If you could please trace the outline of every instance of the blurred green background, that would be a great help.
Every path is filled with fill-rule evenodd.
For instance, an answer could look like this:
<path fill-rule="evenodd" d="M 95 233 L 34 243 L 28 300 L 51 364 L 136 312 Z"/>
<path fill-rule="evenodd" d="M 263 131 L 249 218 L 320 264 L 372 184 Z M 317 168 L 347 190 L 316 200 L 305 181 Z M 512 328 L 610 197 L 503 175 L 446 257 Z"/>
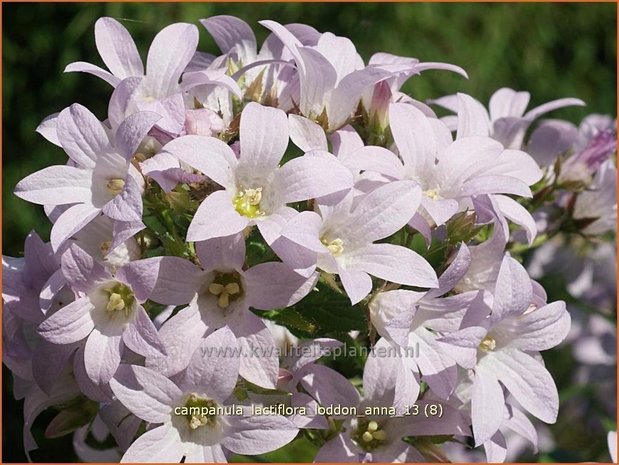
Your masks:
<path fill-rule="evenodd" d="M 121 20 L 133 35 L 144 59 L 152 38 L 164 25 L 180 21 L 196 23 L 198 19 L 219 14 L 231 14 L 241 17 L 253 27 L 260 44 L 268 33 L 256 23 L 261 19 L 273 19 L 282 23 L 299 22 L 352 39 L 364 60 L 379 51 L 460 65 L 469 73 L 470 81 L 446 72 L 429 71 L 409 81 L 403 90 L 421 100 L 459 91 L 466 92 L 486 103 L 495 89 L 504 86 L 531 92 L 533 106 L 561 97 L 577 97 L 587 101 L 588 107 L 558 110 L 552 116 L 577 122 L 588 113 L 616 113 L 616 4 L 484 4 L 376 3 L 354 4 L 322 3 L 235 4 L 217 3 L 150 4 L 146 3 L 30 4 L 3 3 L 3 146 L 3 254 L 17 256 L 22 253 L 24 236 L 33 228 L 47 241 L 50 227 L 40 207 L 20 200 L 12 195 L 15 184 L 25 176 L 46 166 L 65 163 L 66 155 L 33 131 L 44 117 L 78 101 L 104 120 L 111 87 L 97 78 L 82 74 L 62 74 L 67 63 L 80 60 L 102 65 L 94 45 L 93 27 L 97 17 L 108 16 Z M 554 453 L 537 458 L 546 461 L 608 461 L 603 417 L 597 429 L 560 441 Z M 12 400 L 11 382 L 3 385 L 3 461 L 26 461 L 21 445 L 22 403 Z M 75 459 L 69 438 L 41 442 L 42 447 L 32 455 L 34 460 L 71 461 Z M 558 353 L 549 357 L 549 369 L 559 378 L 568 376 L 570 360 Z M 216 53 L 218 49 L 202 27 L 199 50 Z M 39 439 L 48 416 L 44 415 L 36 424 L 35 433 Z M 571 429 L 565 424 L 555 427 L 563 435 Z M 309 459 L 300 455 L 290 455 L 287 460 Z M 587 410 L 585 416 L 603 415 L 595 410 Z"/>

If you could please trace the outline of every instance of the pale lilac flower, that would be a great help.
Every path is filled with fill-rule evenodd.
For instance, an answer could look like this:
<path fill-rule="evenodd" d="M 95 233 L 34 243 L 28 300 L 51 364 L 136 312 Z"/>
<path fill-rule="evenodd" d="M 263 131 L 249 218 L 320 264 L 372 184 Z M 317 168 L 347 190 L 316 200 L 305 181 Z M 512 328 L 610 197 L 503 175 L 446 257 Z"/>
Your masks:
<path fill-rule="evenodd" d="M 420 197 L 420 188 L 410 181 L 397 181 L 382 186 L 363 196 L 354 205 L 352 194 L 347 195 L 340 203 L 332 207 L 320 205 L 320 215 L 313 212 L 304 212 L 285 226 L 281 236 L 314 254 L 301 254 L 297 251 L 297 264 L 302 268 L 310 263 L 299 264 L 299 260 L 309 259 L 326 273 L 338 274 L 353 305 L 368 295 L 372 289 L 371 275 L 395 283 L 429 288 L 437 286 L 436 274 L 430 265 L 416 252 L 398 245 L 374 242 L 389 236 L 403 227 L 418 208 Z M 294 257 L 287 257 L 291 263 Z"/>
<path fill-rule="evenodd" d="M 322 34 L 315 46 L 304 46 L 296 36 L 276 21 L 266 20 L 259 23 L 274 33 L 281 41 L 292 55 L 298 71 L 299 93 L 295 100 L 302 115 L 319 122 L 325 129 L 331 132 L 345 125 L 356 109 L 364 90 L 392 75 L 392 72 L 408 68 L 401 65 L 365 66 L 354 45 L 349 39 L 329 33 Z"/>
<path fill-rule="evenodd" d="M 425 417 L 421 415 L 405 415 L 406 410 L 405 405 L 417 405 L 422 412 L 428 401 L 417 401 L 416 395 L 410 395 L 406 390 L 407 369 L 401 358 L 389 350 L 389 344 L 382 338 L 377 344 L 375 350 L 384 349 L 388 356 L 370 356 L 365 366 L 363 376 L 364 396 L 357 405 L 357 412 L 362 414 L 366 407 L 379 408 L 392 408 L 396 405 L 401 405 L 396 410 L 396 415 L 379 414 L 347 418 L 341 431 L 322 446 L 315 458 L 315 462 L 422 462 L 426 461 L 423 455 L 412 446 L 401 439 L 406 436 L 461 435 L 469 435 L 469 429 L 463 417 L 457 410 L 441 402 L 444 414 L 440 417 Z"/>
<path fill-rule="evenodd" d="M 491 314 L 481 325 L 469 327 L 441 338 L 444 342 L 457 346 L 462 355 L 458 358 L 461 365 L 475 370 L 471 407 L 474 437 L 477 445 L 484 443 L 494 435 L 500 426 L 505 401 L 501 383 L 510 392 L 523 408 L 546 423 L 555 423 L 558 409 L 558 394 L 553 379 L 542 363 L 538 351 L 547 350 L 559 344 L 567 335 L 570 325 L 570 317 L 562 301 L 537 306 L 531 281 L 523 267 L 511 257 L 504 257 L 497 279 Z"/>
<path fill-rule="evenodd" d="M 564 98 L 545 103 L 526 112 L 530 97 L 529 92 L 518 92 L 508 88 L 501 88 L 491 96 L 489 104 L 489 111 L 479 102 L 475 100 L 470 109 L 474 115 L 474 123 L 467 128 L 475 135 L 489 136 L 502 143 L 505 148 L 512 149 L 521 149 L 523 144 L 526 131 L 533 122 L 542 115 L 560 108 L 571 106 L 584 106 L 585 104 L 582 100 L 574 98 Z M 458 99 L 457 95 L 450 95 L 429 102 L 436 104 L 456 113 L 460 113 L 462 106 L 462 101 Z M 462 129 L 462 118 L 459 114 L 457 119 L 451 117 L 447 120 L 454 131 L 457 127 L 459 133 Z"/>
<path fill-rule="evenodd" d="M 234 336 L 228 328 L 222 328 L 206 338 L 195 352 L 185 372 L 173 381 L 148 368 L 131 365 L 122 365 L 110 384 L 117 398 L 133 413 L 152 425 L 162 424 L 145 432 L 129 448 L 123 456 L 122 462 L 179 462 L 184 458 L 186 462 L 226 462 L 226 451 L 242 454 L 260 454 L 274 450 L 290 442 L 299 430 L 286 418 L 279 416 L 250 415 L 246 409 L 243 415 L 226 414 L 224 410 L 237 382 L 239 366 L 239 357 L 225 353 L 232 354 L 237 346 Z M 221 351 L 218 357 L 205 357 L 204 352 L 208 349 Z M 212 413 L 201 409 L 213 408 Z M 188 409 L 197 407 L 197 411 Z"/>
<path fill-rule="evenodd" d="M 281 228 L 276 219 L 281 216 L 289 217 L 297 212 L 286 204 L 310 199 L 348 190 L 352 185 L 352 174 L 330 154 L 307 155 L 293 159 L 278 167 L 288 144 L 288 119 L 283 111 L 251 103 L 242 111 L 240 125 L 240 155 L 238 159 L 230 147 L 218 139 L 199 136 L 186 136 L 173 140 L 164 147 L 164 153 L 168 153 L 200 171 L 225 189 L 211 194 L 203 201 L 195 214 L 187 234 L 187 241 L 201 241 L 213 238 L 233 235 L 252 225 L 256 224 L 269 244 L 276 239 Z"/>
<path fill-rule="evenodd" d="M 160 117 L 153 113 L 145 112 L 137 113 L 120 125 L 114 137 L 110 137 L 105 128 L 93 114 L 81 105 L 75 104 L 59 114 L 57 131 L 64 149 L 71 159 L 71 164 L 64 166 L 58 165 L 45 168 L 25 178 L 16 185 L 15 194 L 25 200 L 43 205 L 72 205 L 55 221 L 51 234 L 51 244 L 55 251 L 69 238 L 79 231 L 102 212 L 110 218 L 122 222 L 142 222 L 141 176 L 131 164 L 132 157 L 144 137 Z"/>
<path fill-rule="evenodd" d="M 445 296 L 462 277 L 466 272 L 472 260 L 468 248 L 463 244 L 451 263 L 438 280 L 439 287 L 425 293 L 405 290 L 392 290 L 377 293 L 369 303 L 370 319 L 379 334 L 402 347 L 418 353 L 416 357 L 410 357 L 410 368 L 415 374 L 414 390 L 419 391 L 418 375 L 421 371 L 421 380 L 426 382 L 434 394 L 443 399 L 448 399 L 456 387 L 458 381 L 456 359 L 452 351 L 440 341 L 441 334 L 447 334 L 480 322 L 490 311 L 483 301 L 483 293 L 479 291 L 470 291 L 459 294 Z"/>
<path fill-rule="evenodd" d="M 146 259 L 132 262 L 115 270 L 113 274 L 78 247 L 73 245 L 62 255 L 62 273 L 78 298 L 48 317 L 39 327 L 39 331 L 43 338 L 54 344 L 63 345 L 76 343 L 85 339 L 84 356 L 84 365 L 88 376 L 95 384 L 105 384 L 111 379 L 120 363 L 123 349 L 125 345 L 134 352 L 145 355 L 164 351 L 156 329 L 142 305 L 149 297 L 157 278 L 157 268 L 153 266 L 153 259 Z"/>
<path fill-rule="evenodd" d="M 617 208 L 616 194 L 617 188 L 617 170 L 612 160 L 606 160 L 595 175 L 588 189 L 578 194 L 574 204 L 573 217 L 576 221 L 584 221 L 588 224 L 582 228 L 582 233 L 589 235 L 600 235 L 606 232 L 616 230 Z"/>
<path fill-rule="evenodd" d="M 189 305 L 165 323 L 160 330 L 160 335 L 168 351 L 167 358 L 155 357 L 146 359 L 148 366 L 169 376 L 173 375 L 185 368 L 193 351 L 205 334 L 227 325 L 237 338 L 242 351 L 240 374 L 251 382 L 267 388 L 275 388 L 279 366 L 275 341 L 262 320 L 250 311 L 250 307 L 261 310 L 287 307 L 297 302 L 310 292 L 318 278 L 316 273 L 307 277 L 299 275 L 283 263 L 275 262 L 263 263 L 244 270 L 245 252 L 245 242 L 242 233 L 231 237 L 214 239 L 196 244 L 196 249 L 203 269 L 186 260 L 173 257 L 160 257 L 159 276 L 152 300 L 168 305 Z"/>

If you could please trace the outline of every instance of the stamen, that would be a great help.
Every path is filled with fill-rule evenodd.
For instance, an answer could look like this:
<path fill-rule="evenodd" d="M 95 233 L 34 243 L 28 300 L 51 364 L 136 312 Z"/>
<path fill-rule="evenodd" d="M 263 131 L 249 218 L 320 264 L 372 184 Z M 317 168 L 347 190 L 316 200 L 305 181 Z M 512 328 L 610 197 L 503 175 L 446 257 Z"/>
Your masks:
<path fill-rule="evenodd" d="M 488 352 L 493 351 L 496 347 L 496 341 L 493 337 L 488 335 L 481 342 L 479 346 L 479 349 L 484 352 Z"/>
<path fill-rule="evenodd" d="M 440 198 L 439 193 L 439 189 L 437 188 L 433 189 L 429 189 L 423 192 L 424 195 L 429 198 L 433 200 L 439 200 Z"/>
<path fill-rule="evenodd" d="M 124 188 L 125 184 L 125 180 L 120 178 L 111 178 L 113 179 L 109 179 L 106 185 L 106 188 L 109 193 L 115 196 L 121 193 Z"/>
<path fill-rule="evenodd" d="M 208 292 L 217 297 L 217 304 L 220 309 L 225 309 L 229 306 L 231 301 L 235 300 L 241 296 L 242 292 L 239 273 L 233 272 L 231 273 L 219 273 L 208 286 Z"/>
<path fill-rule="evenodd" d="M 322 239 L 321 242 L 326 246 L 330 253 L 334 256 L 338 256 L 342 254 L 344 250 L 343 244 L 344 244 L 342 239 L 338 238 L 337 238 L 329 242 L 329 241 L 325 239 Z"/>
<path fill-rule="evenodd" d="M 262 187 L 256 187 L 258 188 L 239 189 L 233 203 L 235 208 L 238 213 L 249 218 L 254 218 L 258 216 L 263 216 L 266 214 L 260 208 L 260 203 L 262 199 Z"/>

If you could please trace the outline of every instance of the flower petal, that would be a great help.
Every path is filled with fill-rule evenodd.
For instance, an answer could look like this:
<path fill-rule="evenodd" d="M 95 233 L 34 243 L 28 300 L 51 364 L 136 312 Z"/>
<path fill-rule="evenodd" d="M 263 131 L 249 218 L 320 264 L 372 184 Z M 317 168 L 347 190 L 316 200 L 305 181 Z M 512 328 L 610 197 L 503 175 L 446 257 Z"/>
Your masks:
<path fill-rule="evenodd" d="M 89 311 L 94 309 L 88 297 L 82 297 L 57 311 L 40 324 L 39 329 L 39 333 L 43 338 L 52 343 L 59 344 L 67 344 L 79 341 L 87 337 L 94 328 L 94 323 Z"/>
<path fill-rule="evenodd" d="M 92 198 L 92 171 L 70 166 L 56 165 L 47 167 L 32 174 L 21 180 L 15 187 L 15 195 L 29 202 L 44 205 L 60 205 L 89 202 Z"/>
<path fill-rule="evenodd" d="M 257 416 L 236 416 L 231 418 L 229 430 L 226 437 L 221 440 L 221 445 L 233 452 L 240 454 L 261 454 L 275 450 L 291 442 L 296 436 L 299 430 L 295 425 L 286 418 L 278 415 L 274 416 L 267 416 L 259 415 Z"/>
<path fill-rule="evenodd" d="M 162 423 L 170 419 L 172 412 L 172 405 L 182 396 L 182 392 L 172 381 L 150 369 L 141 366 L 122 364 L 118 369 L 110 384 L 115 396 L 133 413 L 140 418 L 151 423 Z"/>
<path fill-rule="evenodd" d="M 104 17 L 97 20 L 95 24 L 95 39 L 98 52 L 106 65 L 113 75 L 117 77 L 121 80 L 127 77 L 136 76 L 140 76 L 144 74 L 143 64 L 135 44 L 130 34 L 120 23 L 112 18 Z"/>
<path fill-rule="evenodd" d="M 362 271 L 388 281 L 413 286 L 433 288 L 438 286 L 438 280 L 435 272 L 428 262 L 415 252 L 404 247 L 392 244 L 370 244 L 346 255 L 346 265 L 348 271 Z"/>
<path fill-rule="evenodd" d="M 251 307 L 262 310 L 268 310 L 288 307 L 298 302 L 308 294 L 316 284 L 318 277 L 318 273 L 314 273 L 309 277 L 305 277 L 296 273 L 287 264 L 276 262 L 271 262 L 256 265 L 244 273 L 247 289 L 248 303 Z"/>
<path fill-rule="evenodd" d="M 103 334 L 100 330 L 95 327 L 87 339 L 84 352 L 84 363 L 88 377 L 96 384 L 106 384 L 111 380 L 120 364 L 121 357 L 121 353 L 123 345 L 121 334 L 109 335 Z"/>
<path fill-rule="evenodd" d="M 252 101 L 245 106 L 241 114 L 240 125 L 240 159 L 243 165 L 252 168 L 263 170 L 275 169 L 283 156 L 288 145 L 288 119 L 284 111 L 274 108 L 266 107 Z"/>
<path fill-rule="evenodd" d="M 502 389 L 493 371 L 483 366 L 477 366 L 472 390 L 471 409 L 472 426 L 476 446 L 481 445 L 490 439 L 498 430 L 503 420 L 504 406 L 505 403 Z"/>
<path fill-rule="evenodd" d="M 193 218 L 187 233 L 187 241 L 202 241 L 214 238 L 230 236 L 234 235 L 242 231 L 249 224 L 249 220 L 245 217 L 240 215 L 233 207 L 232 200 L 228 191 L 216 191 L 208 196 L 200 205 Z"/>
<path fill-rule="evenodd" d="M 223 142 L 215 138 L 195 135 L 187 135 L 173 140 L 164 146 L 160 153 L 165 154 L 170 154 L 194 168 L 200 171 L 215 182 L 224 187 L 231 186 L 233 182 L 233 168 L 236 164 L 236 158 L 231 148 Z"/>
<path fill-rule="evenodd" d="M 176 429 L 169 424 L 166 424 L 146 432 L 136 439 L 122 457 L 121 463 L 179 463 L 183 456 L 180 438 Z"/>
<path fill-rule="evenodd" d="M 240 360 L 237 342 L 235 336 L 228 327 L 223 327 L 206 337 L 193 355 L 182 380 L 181 384 L 186 390 L 197 387 L 204 389 L 208 395 L 218 402 L 223 402 L 231 395 L 238 379 Z"/>
<path fill-rule="evenodd" d="M 77 104 L 73 104 L 61 112 L 58 117 L 57 126 L 58 137 L 64 149 L 72 160 L 76 162 L 79 166 L 86 168 L 94 168 L 98 155 L 110 150 L 109 139 L 101 123 L 88 109 L 81 105 Z"/>
<path fill-rule="evenodd" d="M 176 23 L 166 27 L 157 34 L 150 47 L 147 58 L 146 73 L 149 83 L 149 90 L 158 98 L 169 96 L 178 85 L 179 78 L 196 51 L 199 37 L 198 29 L 195 25 L 186 23 Z"/>

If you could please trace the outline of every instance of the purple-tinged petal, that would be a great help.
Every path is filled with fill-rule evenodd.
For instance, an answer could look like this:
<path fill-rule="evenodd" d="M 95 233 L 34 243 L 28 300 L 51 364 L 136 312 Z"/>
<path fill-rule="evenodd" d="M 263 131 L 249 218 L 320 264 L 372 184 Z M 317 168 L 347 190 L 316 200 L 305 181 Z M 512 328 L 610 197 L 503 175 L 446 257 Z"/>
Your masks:
<path fill-rule="evenodd" d="M 244 264 L 246 251 L 245 238 L 243 234 L 237 234 L 237 235 L 212 239 L 196 243 L 196 251 L 202 267 L 206 270 L 219 270 L 232 269 L 241 270 Z"/>
<path fill-rule="evenodd" d="M 586 103 L 579 99 L 575 98 L 562 98 L 564 99 L 559 99 L 543 104 L 528 111 L 523 117 L 529 120 L 533 120 L 538 118 L 542 115 L 549 112 L 557 109 L 566 107 L 571 106 L 586 106 Z"/>
<path fill-rule="evenodd" d="M 169 424 L 166 424 L 146 432 L 136 439 L 122 457 L 121 463 L 179 463 L 183 457 L 182 443 L 177 430 Z"/>
<path fill-rule="evenodd" d="M 121 155 L 127 160 L 131 160 L 136 152 L 139 146 L 153 126 L 161 119 L 161 115 L 151 112 L 137 112 L 130 116 L 124 121 L 120 125 L 117 130 L 115 138 L 115 147 L 120 155 Z"/>
<path fill-rule="evenodd" d="M 90 74 L 100 78 L 109 84 L 113 87 L 117 87 L 122 80 L 107 71 L 98 66 L 85 62 L 78 61 L 69 64 L 65 67 L 64 72 L 82 72 Z"/>
<path fill-rule="evenodd" d="M 314 153 L 296 158 L 286 163 L 277 173 L 277 181 L 282 193 L 282 200 L 286 203 L 291 203 L 327 195 L 348 190 L 353 187 L 353 177 L 351 172 L 335 157 L 327 153 Z"/>
<path fill-rule="evenodd" d="M 172 376 L 177 374 L 187 367 L 192 356 L 199 346 L 205 333 L 207 328 L 201 317 L 200 313 L 196 305 L 192 305 L 180 311 L 166 322 L 159 330 L 159 338 L 163 343 L 167 356 L 150 357 L 146 359 L 146 366 L 166 376 Z"/>
<path fill-rule="evenodd" d="M 58 251 L 63 244 L 76 233 L 93 220 L 96 216 L 100 214 L 100 210 L 89 204 L 79 204 L 71 207 L 62 213 L 55 222 L 50 235 L 50 240 L 54 251 Z"/>
<path fill-rule="evenodd" d="M 286 418 L 281 416 L 259 416 L 235 416 L 230 418 L 230 422 L 229 429 L 226 436 L 221 441 L 222 446 L 231 451 L 240 454 L 260 454 L 272 451 L 286 445 L 294 439 L 299 431 L 297 427 Z"/>
<path fill-rule="evenodd" d="M 506 117 L 515 117 L 519 118 L 523 116 L 530 101 L 530 96 L 529 92 L 519 92 L 509 88 L 501 88 L 492 95 L 489 102 L 489 106 L 490 118 L 494 121 Z"/>
<path fill-rule="evenodd" d="M 141 188 L 132 176 L 126 176 L 124 189 L 110 201 L 104 205 L 102 212 L 111 219 L 124 222 L 136 222 L 141 221 L 143 209 Z"/>
<path fill-rule="evenodd" d="M 199 267 L 187 260 L 177 257 L 161 257 L 159 262 L 157 280 L 154 288 L 149 298 L 154 301 L 166 305 L 184 305 L 189 303 L 194 298 L 200 287 L 203 276 Z"/>
<path fill-rule="evenodd" d="M 319 463 L 327 462 L 348 463 L 356 463 L 361 462 L 359 458 L 362 451 L 352 440 L 348 434 L 338 433 L 336 436 L 325 443 L 318 452 L 314 458 L 314 462 Z"/>
<path fill-rule="evenodd" d="M 359 149 L 338 156 L 338 158 L 345 166 L 360 171 L 370 171 L 378 173 L 397 179 L 402 179 L 404 172 L 404 168 L 402 163 L 394 153 L 382 147 L 374 146 L 366 146 Z"/>
<path fill-rule="evenodd" d="M 47 140 L 60 148 L 61 144 L 58 138 L 57 129 L 57 118 L 60 113 L 54 113 L 44 118 L 42 122 L 37 127 L 35 131 L 43 136 Z"/>
<path fill-rule="evenodd" d="M 132 114 L 135 110 L 135 101 L 140 90 L 144 79 L 143 77 L 130 77 L 121 81 L 116 87 L 110 98 L 108 106 L 108 120 L 111 127 L 115 128 L 119 127 L 128 115 Z"/>
<path fill-rule="evenodd" d="M 226 54 L 235 50 L 241 60 L 245 65 L 247 59 L 254 58 L 256 54 L 256 39 L 252 30 L 246 22 L 236 17 L 227 15 L 219 15 L 200 20 L 200 22 L 207 30 L 213 38 L 223 54 Z"/>
<path fill-rule="evenodd" d="M 182 391 L 171 381 L 164 376 L 150 369 L 141 366 L 122 364 L 118 369 L 115 376 L 110 383 L 113 392 L 120 402 L 139 418 L 151 423 L 162 423 L 169 419 L 172 413 L 172 405 L 182 397 Z"/>
<path fill-rule="evenodd" d="M 285 238 L 310 250 L 317 253 L 323 253 L 327 250 L 320 240 L 320 229 L 322 225 L 322 219 L 317 213 L 310 211 L 299 212 L 295 217 L 288 221 L 282 229 L 281 234 Z"/>
<path fill-rule="evenodd" d="M 433 288 L 439 286 L 435 271 L 425 259 L 415 252 L 404 247 L 392 244 L 370 244 L 346 255 L 347 271 L 362 271 L 388 281 L 413 286 Z"/>
<path fill-rule="evenodd" d="M 122 337 L 123 341 L 127 347 L 138 354 L 146 356 L 156 356 L 160 354 L 166 355 L 165 347 L 159 337 L 157 330 L 149 316 L 141 305 L 137 305 L 135 311 L 134 320 L 128 324 L 123 332 Z"/>
<path fill-rule="evenodd" d="M 130 285 L 134 294 L 138 301 L 142 303 L 148 299 L 157 283 L 162 257 L 154 257 L 145 259 L 132 261 L 117 270 L 116 277 L 120 280 Z"/>
<path fill-rule="evenodd" d="M 463 184 L 459 192 L 459 196 L 474 196 L 478 195 L 499 193 L 506 194 L 511 194 L 523 197 L 531 197 L 532 195 L 528 186 L 522 181 L 511 176 L 497 175 L 481 175 L 467 181 Z"/>
<path fill-rule="evenodd" d="M 438 336 L 423 327 L 419 327 L 408 340 L 411 345 L 418 344 L 419 352 L 419 356 L 415 359 L 422 375 L 422 380 L 426 382 L 432 391 L 439 397 L 447 400 L 456 388 L 458 371 L 455 363 L 441 344 L 437 342 Z"/>
<path fill-rule="evenodd" d="M 542 363 L 531 356 L 516 349 L 503 349 L 481 359 L 489 370 L 493 370 L 497 377 L 520 404 L 524 408 L 530 413 L 544 422 L 552 424 L 556 421 L 558 410 L 559 400 L 556 386 L 552 377 Z"/>
<path fill-rule="evenodd" d="M 366 273 L 362 271 L 348 271 L 340 270 L 339 275 L 343 286 L 353 306 L 365 298 L 372 290 L 372 281 L 370 276 Z"/>
<path fill-rule="evenodd" d="M 87 292 L 99 281 L 113 278 L 109 271 L 81 248 L 75 244 L 71 244 L 69 248 L 62 255 L 61 260 L 62 272 L 66 280 L 74 290 L 82 292 Z"/>
<path fill-rule="evenodd" d="M 482 366 L 478 366 L 476 370 L 472 391 L 471 409 L 472 427 L 476 445 L 481 445 L 490 439 L 498 430 L 503 420 L 504 408 L 505 403 L 502 389 L 495 375 L 492 370 Z"/>
<path fill-rule="evenodd" d="M 197 444 L 191 450 L 185 454 L 185 463 L 227 463 L 227 458 L 222 448 L 218 444 L 210 446 L 204 446 Z"/>
<path fill-rule="evenodd" d="M 77 344 L 54 344 L 45 340 L 39 342 L 32 355 L 32 372 L 34 379 L 39 387 L 48 395 L 53 391 L 54 386 L 64 372 L 67 365 L 72 355 L 77 348 Z"/>
<path fill-rule="evenodd" d="M 461 243 L 458 251 L 446 270 L 442 274 L 438 279 L 439 287 L 428 292 L 427 297 L 438 297 L 445 294 L 449 291 L 453 289 L 457 282 L 461 280 L 466 273 L 471 262 L 471 255 L 469 249 L 465 243 Z"/>
<path fill-rule="evenodd" d="M 502 463 L 505 461 L 507 454 L 507 446 L 505 438 L 501 432 L 497 431 L 490 439 L 483 444 L 486 456 L 487 462 L 492 463 Z"/>
<path fill-rule="evenodd" d="M 84 351 L 84 362 L 88 377 L 96 384 L 106 384 L 111 380 L 120 364 L 123 342 L 120 334 L 109 335 L 103 334 L 100 330 L 95 327 L 88 337 Z"/>
<path fill-rule="evenodd" d="M 503 424 L 508 428 L 520 436 L 528 440 L 533 445 L 534 453 L 537 453 L 538 443 L 538 436 L 535 427 L 531 421 L 523 412 L 507 403 L 507 408 L 509 416 L 505 419 Z"/>
<path fill-rule="evenodd" d="M 518 318 L 518 322 L 513 329 L 513 337 L 512 346 L 525 351 L 540 351 L 547 350 L 556 346 L 565 339 L 570 329 L 571 319 L 564 302 L 558 301 L 530 311 Z"/>
<path fill-rule="evenodd" d="M 511 257 L 505 257 L 502 263 L 498 274 L 494 296 L 494 301 L 492 313 L 495 320 L 506 318 L 508 316 L 517 316 L 522 315 L 532 302 L 533 296 L 531 281 L 524 267 Z"/>
<path fill-rule="evenodd" d="M 242 110 L 240 122 L 240 152 L 243 165 L 252 168 L 263 170 L 275 169 L 285 153 L 288 144 L 288 119 L 284 111 L 275 108 L 265 107 L 252 101 Z"/>
<path fill-rule="evenodd" d="M 187 241 L 197 242 L 220 237 L 232 236 L 242 231 L 249 224 L 249 220 L 245 216 L 241 216 L 234 208 L 230 194 L 226 191 L 216 191 L 208 196 L 201 204 L 195 214 L 187 232 Z"/>
<path fill-rule="evenodd" d="M 364 142 L 356 131 L 352 126 L 348 125 L 332 133 L 329 137 L 332 147 L 332 153 L 339 157 L 360 149 L 364 146 Z"/>
<path fill-rule="evenodd" d="M 43 338 L 52 343 L 59 344 L 68 344 L 79 341 L 85 338 L 90 334 L 94 327 L 94 323 L 90 313 L 93 307 L 88 297 L 83 297 L 73 302 L 62 308 L 46 319 L 39 327 L 39 333 Z"/>
<path fill-rule="evenodd" d="M 224 187 L 232 185 L 233 181 L 233 168 L 236 164 L 236 158 L 231 148 L 223 142 L 217 139 L 209 137 L 193 135 L 187 135 L 174 140 L 164 146 L 162 153 L 168 153 L 200 171 L 215 182 Z"/>
<path fill-rule="evenodd" d="M 92 171 L 69 166 L 56 165 L 47 167 L 32 174 L 21 180 L 15 187 L 15 195 L 29 202 L 44 205 L 61 205 L 88 202 L 92 200 Z"/>
<path fill-rule="evenodd" d="M 133 76 L 140 76 L 144 74 L 143 64 L 135 44 L 130 34 L 119 22 L 112 18 L 104 17 L 97 20 L 95 24 L 95 40 L 98 52 L 106 65 L 113 75 L 121 79 Z"/>
<path fill-rule="evenodd" d="M 524 228 L 529 246 L 532 244 L 537 234 L 537 226 L 535 220 L 526 208 L 519 203 L 508 196 L 500 195 L 495 195 L 494 199 L 501 214 L 503 214 L 506 218 Z"/>
<path fill-rule="evenodd" d="M 311 364 L 302 368 L 298 375 L 299 381 L 304 390 L 318 402 L 322 407 L 334 406 L 355 407 L 359 402 L 359 394 L 350 381 L 336 371 L 323 365 Z"/>
<path fill-rule="evenodd" d="M 318 273 L 305 277 L 295 272 L 284 263 L 271 262 L 256 265 L 245 272 L 244 276 L 247 288 L 248 303 L 251 307 L 262 310 L 267 310 L 288 307 L 298 302 L 308 294 L 316 284 L 318 277 Z"/>
<path fill-rule="evenodd" d="M 426 116 L 419 110 L 411 105 L 403 104 L 392 104 L 389 108 L 389 118 L 391 130 L 400 155 L 407 169 L 413 172 L 420 172 L 424 166 L 434 159 L 436 150 L 436 145 L 434 140 L 432 128 Z"/>
<path fill-rule="evenodd" d="M 76 162 L 79 166 L 86 168 L 94 168 L 98 156 L 110 149 L 109 139 L 100 121 L 86 108 L 78 104 L 74 104 L 60 112 L 58 117 L 57 126 L 58 137 L 61 142 L 64 149 L 72 160 Z"/>
<path fill-rule="evenodd" d="M 290 137 L 293 143 L 303 151 L 308 152 L 314 150 L 328 151 L 328 145 L 326 135 L 323 128 L 316 123 L 302 116 L 291 114 L 288 116 L 289 122 Z"/>
<path fill-rule="evenodd" d="M 149 90 L 157 97 L 167 97 L 177 87 L 180 76 L 192 58 L 198 44 L 199 34 L 196 26 L 188 23 L 176 23 L 166 27 L 157 34 L 152 43 L 147 56 L 146 72 L 149 83 Z"/>
<path fill-rule="evenodd" d="M 250 312 L 246 312 L 241 323 L 236 325 L 232 328 L 238 343 L 241 350 L 240 371 L 240 375 L 247 380 L 259 386 L 269 389 L 273 389 L 276 387 L 279 370 L 279 361 L 278 354 L 276 349 L 277 345 L 271 333 L 262 320 Z"/>
<path fill-rule="evenodd" d="M 421 197 L 421 189 L 417 184 L 411 181 L 394 181 L 376 189 L 362 198 L 352 212 L 353 220 L 347 226 L 351 236 L 367 243 L 382 239 L 392 234 L 404 226 L 414 215 L 420 203 Z"/>
<path fill-rule="evenodd" d="M 180 384 L 185 391 L 198 387 L 205 390 L 209 397 L 219 402 L 225 401 L 232 393 L 238 379 L 240 359 L 236 337 L 228 327 L 223 327 L 205 338 L 193 355 Z"/>
<path fill-rule="evenodd" d="M 482 104 L 469 95 L 458 93 L 458 127 L 457 138 L 460 139 L 464 137 L 477 136 L 487 137 L 490 132 L 490 118 L 486 109 Z"/>

